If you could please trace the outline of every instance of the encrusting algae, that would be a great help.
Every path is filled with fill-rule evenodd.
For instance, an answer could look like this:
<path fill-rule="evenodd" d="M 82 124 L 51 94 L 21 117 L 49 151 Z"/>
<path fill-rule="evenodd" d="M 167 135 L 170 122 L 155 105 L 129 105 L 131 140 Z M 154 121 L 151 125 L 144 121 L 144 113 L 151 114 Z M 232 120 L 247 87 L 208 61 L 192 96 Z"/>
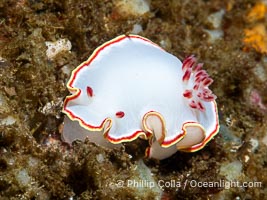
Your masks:
<path fill-rule="evenodd" d="M 246 46 L 246 47 L 250 47 L 254 48 L 257 52 L 262 53 L 267 53 L 267 36 L 265 23 L 263 21 L 265 17 L 266 13 L 266 4 L 262 2 L 257 2 L 250 10 L 247 15 L 246 19 L 252 26 L 253 27 L 244 29 L 244 33 L 245 35 L 243 40 Z"/>

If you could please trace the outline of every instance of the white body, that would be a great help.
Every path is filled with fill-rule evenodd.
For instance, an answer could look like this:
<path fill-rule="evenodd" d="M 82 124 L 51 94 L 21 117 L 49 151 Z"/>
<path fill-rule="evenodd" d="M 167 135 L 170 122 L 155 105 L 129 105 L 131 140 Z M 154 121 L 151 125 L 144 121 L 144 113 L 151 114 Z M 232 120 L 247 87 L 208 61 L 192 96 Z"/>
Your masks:
<path fill-rule="evenodd" d="M 118 143 L 130 141 L 142 135 L 145 138 L 150 139 L 151 147 L 147 152 L 150 157 L 161 159 L 168 157 L 174 153 L 179 149 L 193 151 L 200 149 L 217 133 L 219 126 L 216 105 L 215 101 L 207 102 L 202 102 L 205 107 L 205 113 L 188 106 L 188 101 L 183 95 L 184 90 L 188 87 L 192 87 L 192 80 L 188 81 L 187 86 L 181 81 L 184 74 L 181 61 L 145 38 L 131 35 L 132 36 L 121 36 L 99 47 L 89 59 L 74 70 L 67 87 L 73 94 L 66 98 L 63 111 L 67 114 L 70 119 L 79 122 L 81 126 L 88 130 L 88 136 L 98 134 L 113 143 Z M 76 139 L 80 139 L 84 138 L 84 134 L 76 133 Z M 64 137 L 69 134 L 64 128 Z M 92 139 L 94 142 L 99 143 L 100 139 Z M 91 88 L 88 96 L 87 87 Z M 94 132 L 90 134 L 90 131 L 98 131 L 99 133 Z"/>

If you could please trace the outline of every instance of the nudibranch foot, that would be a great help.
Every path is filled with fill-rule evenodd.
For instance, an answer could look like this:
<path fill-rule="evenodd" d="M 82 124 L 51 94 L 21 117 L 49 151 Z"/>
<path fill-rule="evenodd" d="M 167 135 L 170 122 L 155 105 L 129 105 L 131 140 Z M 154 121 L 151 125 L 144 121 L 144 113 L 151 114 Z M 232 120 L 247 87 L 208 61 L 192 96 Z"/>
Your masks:
<path fill-rule="evenodd" d="M 108 148 L 112 148 L 121 146 L 121 144 L 115 144 L 111 143 L 103 137 L 103 131 L 90 131 L 80 126 L 78 121 L 73 121 L 71 120 L 67 117 L 65 117 L 64 120 L 64 124 L 63 133 L 62 137 L 64 141 L 68 143 L 72 143 L 73 141 L 78 140 L 84 141 L 87 138 L 92 142 L 98 145 L 103 146 Z"/>
<path fill-rule="evenodd" d="M 150 147 L 147 148 L 146 155 L 153 158 L 162 159 L 169 157 L 178 150 L 193 152 L 201 149 L 216 135 L 219 129 L 217 106 L 215 101 L 216 97 L 208 87 L 213 81 L 203 67 L 202 63 L 196 63 L 196 58 L 192 56 L 187 57 L 183 63 L 176 57 L 170 54 L 151 41 L 138 35 L 122 35 L 98 47 L 89 58 L 74 70 L 67 85 L 71 95 L 67 96 L 64 102 L 63 111 L 66 115 L 63 137 L 66 142 L 71 142 L 76 139 L 84 140 L 87 136 L 93 142 L 105 146 L 115 146 L 123 142 L 129 142 L 139 137 L 148 140 Z"/>
<path fill-rule="evenodd" d="M 151 146 L 146 149 L 145 153 L 146 157 L 152 158 L 160 160 L 165 159 L 169 157 L 175 153 L 177 152 L 177 147 L 174 145 L 171 146 L 167 148 L 163 148 L 159 143 L 155 142 L 153 142 Z"/>

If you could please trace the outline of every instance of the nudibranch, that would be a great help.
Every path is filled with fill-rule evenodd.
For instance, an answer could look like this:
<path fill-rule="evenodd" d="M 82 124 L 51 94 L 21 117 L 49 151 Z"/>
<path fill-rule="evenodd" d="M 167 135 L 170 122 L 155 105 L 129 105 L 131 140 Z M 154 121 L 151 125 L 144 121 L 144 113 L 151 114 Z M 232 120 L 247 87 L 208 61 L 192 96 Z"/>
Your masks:
<path fill-rule="evenodd" d="M 71 95 L 67 96 L 64 102 L 63 111 L 67 116 L 64 123 L 63 138 L 66 142 L 71 142 L 76 139 L 84 140 L 87 136 L 91 141 L 104 146 L 112 146 L 134 140 L 138 137 L 149 140 L 149 146 L 146 151 L 146 156 L 158 159 L 164 159 L 172 155 L 178 150 L 192 152 L 202 149 L 217 133 L 219 129 L 217 106 L 215 101 L 216 97 L 208 87 L 213 81 L 202 67 L 203 64 L 198 64 L 194 56 L 187 57 L 182 63 L 178 58 L 167 52 L 158 45 L 147 39 L 137 35 L 122 35 L 98 47 L 89 58 L 74 70 L 67 85 Z"/>

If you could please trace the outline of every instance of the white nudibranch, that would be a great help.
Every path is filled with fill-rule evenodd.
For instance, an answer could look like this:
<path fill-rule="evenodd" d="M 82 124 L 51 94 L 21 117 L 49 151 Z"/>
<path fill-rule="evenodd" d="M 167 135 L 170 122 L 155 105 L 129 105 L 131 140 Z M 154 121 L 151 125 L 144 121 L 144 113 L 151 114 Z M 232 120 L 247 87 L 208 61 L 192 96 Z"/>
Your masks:
<path fill-rule="evenodd" d="M 172 155 L 178 150 L 193 152 L 202 149 L 217 133 L 219 129 L 217 106 L 215 100 L 215 96 L 208 87 L 213 81 L 202 68 L 202 64 L 197 64 L 194 56 L 187 57 L 183 63 L 176 57 L 170 54 L 154 43 L 147 39 L 137 35 L 123 35 L 105 43 L 96 49 L 90 57 L 73 71 L 67 86 L 71 94 L 64 100 L 63 112 L 67 115 L 64 122 L 63 139 L 70 143 L 77 139 L 83 140 L 87 137 L 96 144 L 110 147 L 119 145 L 123 142 L 129 142 L 139 137 L 149 140 L 149 146 L 146 151 L 146 156 L 158 159 L 163 159 Z"/>

